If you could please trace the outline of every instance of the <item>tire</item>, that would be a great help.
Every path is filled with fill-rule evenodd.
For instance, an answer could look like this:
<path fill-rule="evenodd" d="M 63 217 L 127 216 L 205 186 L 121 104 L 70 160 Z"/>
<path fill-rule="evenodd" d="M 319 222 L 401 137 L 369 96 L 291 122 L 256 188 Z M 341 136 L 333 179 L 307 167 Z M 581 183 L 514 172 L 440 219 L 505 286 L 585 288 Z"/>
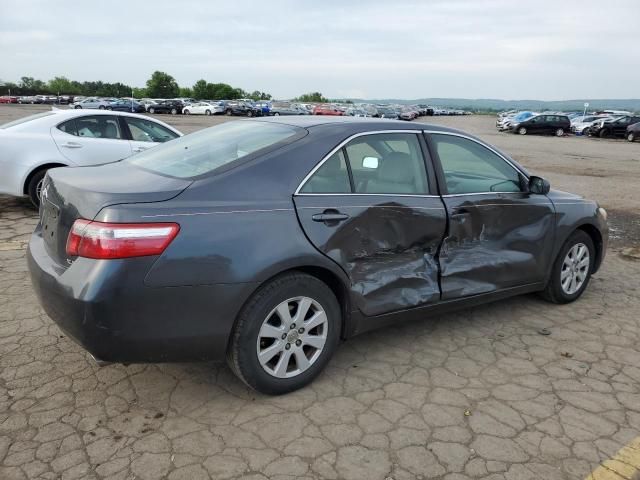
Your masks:
<path fill-rule="evenodd" d="M 171 110 L 171 114 L 173 115 L 177 115 L 178 112 L 176 108 L 172 108 Z"/>
<path fill-rule="evenodd" d="M 557 137 L 561 137 L 564 136 L 564 130 L 562 128 L 558 128 L 555 132 L 555 134 Z"/>
<path fill-rule="evenodd" d="M 585 127 L 582 131 L 582 135 L 588 135 L 589 133 L 589 127 Z"/>
<path fill-rule="evenodd" d="M 83 106 L 77 105 L 73 108 L 76 109 L 82 109 L 82 107 Z"/>
<path fill-rule="evenodd" d="M 247 113 L 247 117 L 252 117 L 253 115 L 253 113 L 250 109 Z"/>
<path fill-rule="evenodd" d="M 527 129 L 525 127 L 521 127 L 518 129 L 518 133 L 521 135 L 526 135 L 527 133 Z"/>
<path fill-rule="evenodd" d="M 626 137 L 629 142 L 634 142 L 635 140 L 635 133 L 633 132 L 629 132 Z"/>
<path fill-rule="evenodd" d="M 206 110 L 205 113 L 205 115 L 209 116 L 211 115 L 211 111 L 210 110 Z"/>
<path fill-rule="evenodd" d="M 104 110 L 105 108 L 105 106 L 101 105 L 97 108 L 100 110 Z"/>
<path fill-rule="evenodd" d="M 592 239 L 587 233 L 581 230 L 575 230 L 569 237 L 560 251 L 553 265 L 550 279 L 545 289 L 542 293 L 542 297 L 553 303 L 560 304 L 564 304 L 572 302 L 578 299 L 587 287 L 593 270 L 596 252 Z M 563 272 L 567 272 L 567 266 L 566 262 L 570 251 L 580 245 L 584 246 L 587 250 L 588 254 L 588 265 L 584 266 L 582 284 L 574 291 L 568 290 L 562 286 Z M 569 270 L 569 277 L 572 277 L 571 270 Z"/>
<path fill-rule="evenodd" d="M 228 116 L 232 116 L 232 112 L 231 109 L 229 109 L 225 111 L 225 114 Z"/>
<path fill-rule="evenodd" d="M 599 133 L 599 137 L 602 138 L 608 138 L 608 131 L 605 129 L 601 129 Z"/>
<path fill-rule="evenodd" d="M 324 368 L 333 354 L 339 342 L 341 321 L 341 311 L 338 301 L 329 287 L 317 278 L 303 273 L 291 272 L 274 278 L 255 292 L 242 309 L 238 317 L 231 337 L 227 355 L 228 363 L 236 375 L 248 386 L 264 394 L 278 395 L 293 391 L 303 387 L 313 381 Z M 289 313 L 293 307 L 295 312 L 301 298 L 307 298 L 311 302 L 305 322 L 311 320 L 309 316 L 318 307 L 325 312 L 324 323 L 305 332 L 301 331 L 300 322 L 290 329 L 277 312 L 276 307 L 288 306 Z M 304 343 L 302 339 L 322 338 L 326 339 L 319 349 Z M 276 346 L 271 356 L 264 356 L 269 362 L 261 363 L 258 356 L 259 352 L 267 353 L 272 346 Z M 263 325 L 274 332 L 273 337 L 261 335 Z M 311 363 L 302 368 L 298 361 L 302 354 Z M 286 337 L 280 338 L 279 328 Z M 322 336 L 310 335 L 311 330 Z M 286 365 L 281 362 L 287 357 Z M 292 320 L 296 322 L 295 313 Z"/>
<path fill-rule="evenodd" d="M 153 114 L 155 113 L 155 109 L 152 107 L 150 107 L 148 111 L 149 113 Z"/>
<path fill-rule="evenodd" d="M 32 204 L 36 209 L 39 208 L 40 202 L 40 195 L 39 197 L 42 182 L 48 170 L 44 169 L 35 173 L 31 178 L 27 186 L 27 192 L 30 200 Z"/>
<path fill-rule="evenodd" d="M 274 116 L 280 116 L 280 114 L 281 113 L 278 112 L 274 113 Z"/>
<path fill-rule="evenodd" d="M 183 114 L 187 115 L 191 114 L 190 113 L 188 109 L 184 109 L 186 110 L 183 110 Z M 173 111 L 172 112 L 173 114 Z"/>
<path fill-rule="evenodd" d="M 106 109 L 111 111 L 112 110 L 114 109 L 111 107 L 106 107 Z"/>

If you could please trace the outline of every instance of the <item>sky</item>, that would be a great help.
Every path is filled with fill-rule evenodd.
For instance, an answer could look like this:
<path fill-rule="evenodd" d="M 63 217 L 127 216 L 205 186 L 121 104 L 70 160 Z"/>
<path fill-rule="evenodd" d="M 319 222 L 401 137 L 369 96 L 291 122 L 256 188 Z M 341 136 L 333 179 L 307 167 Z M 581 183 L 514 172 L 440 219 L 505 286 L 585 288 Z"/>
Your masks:
<path fill-rule="evenodd" d="M 640 94 L 640 0 L 394 0 L 179 0 L 128 1 L 4 0 L 0 20 L 0 80 L 17 82 L 24 75 L 46 80 L 58 75 L 81 81 L 101 80 L 143 86 L 155 69 L 172 74 L 181 86 L 190 86 L 201 78 L 214 83 L 222 82 L 251 91 L 259 90 L 271 93 L 276 98 L 289 98 L 315 90 L 330 98 L 409 99 L 440 97 L 557 100 L 587 98 L 638 98 Z"/>

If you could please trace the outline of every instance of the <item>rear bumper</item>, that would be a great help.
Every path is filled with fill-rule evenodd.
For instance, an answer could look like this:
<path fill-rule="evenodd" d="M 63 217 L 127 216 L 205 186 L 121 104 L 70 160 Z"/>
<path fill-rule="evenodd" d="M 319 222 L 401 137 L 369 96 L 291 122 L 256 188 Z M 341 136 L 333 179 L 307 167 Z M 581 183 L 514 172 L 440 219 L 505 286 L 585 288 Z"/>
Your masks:
<path fill-rule="evenodd" d="M 27 256 L 33 287 L 45 311 L 64 332 L 99 360 L 113 362 L 155 362 L 209 360 L 222 360 L 225 356 L 228 341 L 237 313 L 256 285 L 252 284 L 230 284 L 153 288 L 144 285 L 144 277 L 156 258 L 151 257 L 123 260 L 95 260 L 79 258 L 68 268 L 55 263 L 47 253 L 41 236 L 37 230 L 30 240 Z"/>

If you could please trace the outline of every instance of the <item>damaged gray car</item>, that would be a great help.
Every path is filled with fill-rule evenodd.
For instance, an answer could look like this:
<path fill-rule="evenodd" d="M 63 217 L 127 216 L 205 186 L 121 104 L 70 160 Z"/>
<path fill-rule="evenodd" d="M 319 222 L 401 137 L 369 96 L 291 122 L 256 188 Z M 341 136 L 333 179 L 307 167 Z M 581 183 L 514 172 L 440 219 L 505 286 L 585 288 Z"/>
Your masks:
<path fill-rule="evenodd" d="M 191 134 L 117 163 L 78 169 L 51 169 L 43 184 L 39 223 L 30 241 L 28 258 L 33 284 L 48 315 L 98 360 L 113 362 L 156 362 L 226 359 L 233 370 L 248 386 L 271 395 L 293 391 L 311 382 L 324 368 L 341 340 L 378 327 L 530 292 L 539 292 L 551 302 L 566 303 L 579 299 L 602 262 L 609 239 L 605 211 L 594 202 L 572 194 L 551 190 L 548 181 L 530 174 L 508 156 L 471 135 L 443 127 L 377 119 L 304 116 L 230 122 Z"/>

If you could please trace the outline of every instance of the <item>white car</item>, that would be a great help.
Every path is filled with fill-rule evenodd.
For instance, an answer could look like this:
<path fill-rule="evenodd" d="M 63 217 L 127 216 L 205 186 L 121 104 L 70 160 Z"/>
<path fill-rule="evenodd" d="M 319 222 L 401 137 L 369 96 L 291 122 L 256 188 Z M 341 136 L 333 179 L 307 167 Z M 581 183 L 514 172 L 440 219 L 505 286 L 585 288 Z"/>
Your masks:
<path fill-rule="evenodd" d="M 196 114 L 211 115 L 220 114 L 224 113 L 225 109 L 224 105 L 216 103 L 204 102 L 197 102 L 187 105 L 183 108 L 182 113 L 186 115 L 192 114 Z"/>
<path fill-rule="evenodd" d="M 82 100 L 74 102 L 69 105 L 69 108 L 78 109 L 98 109 L 102 110 L 107 108 L 110 102 L 110 99 L 105 99 L 93 97 L 89 97 Z"/>
<path fill-rule="evenodd" d="M 571 120 L 571 131 L 577 134 L 587 135 L 588 131 L 592 124 L 600 120 L 607 119 L 611 117 L 607 115 L 587 115 L 577 117 Z"/>
<path fill-rule="evenodd" d="M 28 196 L 34 205 L 38 207 L 42 181 L 48 169 L 56 167 L 97 165 L 122 159 L 183 135 L 178 130 L 164 123 L 142 115 L 120 112 L 105 111 L 63 110 L 53 110 L 26 117 L 0 126 L 0 193 L 15 196 Z"/>

